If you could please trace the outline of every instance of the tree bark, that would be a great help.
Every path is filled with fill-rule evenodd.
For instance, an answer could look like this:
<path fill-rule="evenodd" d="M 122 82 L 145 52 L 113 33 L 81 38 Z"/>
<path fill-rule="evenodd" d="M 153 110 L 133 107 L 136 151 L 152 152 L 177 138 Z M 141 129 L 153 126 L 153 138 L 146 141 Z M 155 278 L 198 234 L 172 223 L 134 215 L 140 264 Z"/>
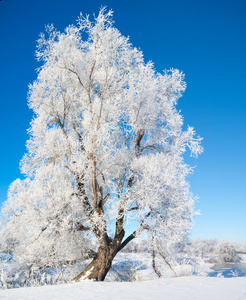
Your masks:
<path fill-rule="evenodd" d="M 120 222 L 117 222 L 116 231 L 114 239 L 110 240 L 106 234 L 101 238 L 100 242 L 101 242 L 96 256 L 86 268 L 78 275 L 72 281 L 81 281 L 87 279 L 101 281 L 103 281 L 111 267 L 113 260 L 117 254 L 119 252 L 132 240 L 136 237 L 136 232 L 133 233 L 127 238 L 122 242 L 125 232 Z M 121 231 L 120 229 L 121 226 Z"/>
<path fill-rule="evenodd" d="M 93 259 L 91 263 L 78 275 L 72 280 L 75 281 L 79 281 L 87 279 L 90 279 L 99 281 L 103 281 L 111 267 L 112 263 L 113 260 L 117 253 L 117 251 L 116 251 L 109 246 L 100 246 L 98 250 L 97 256 Z"/>

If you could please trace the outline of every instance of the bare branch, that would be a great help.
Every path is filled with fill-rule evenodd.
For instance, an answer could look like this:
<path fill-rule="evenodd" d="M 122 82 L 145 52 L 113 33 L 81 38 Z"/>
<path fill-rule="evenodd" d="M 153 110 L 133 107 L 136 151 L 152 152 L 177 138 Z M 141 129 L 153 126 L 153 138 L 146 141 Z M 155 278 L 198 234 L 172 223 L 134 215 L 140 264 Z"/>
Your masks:
<path fill-rule="evenodd" d="M 130 137 L 126 138 L 125 143 L 127 146 L 127 141 L 136 136 L 136 134 L 132 135 Z"/>
<path fill-rule="evenodd" d="M 139 157 L 141 153 L 140 149 L 140 145 L 141 141 L 144 136 L 145 132 L 145 130 L 141 129 L 140 131 L 139 129 L 136 135 L 135 147 L 136 155 L 138 157 Z"/>
<path fill-rule="evenodd" d="M 139 208 L 139 206 L 134 207 L 130 208 L 127 210 L 129 212 L 134 210 L 138 210 Z"/>
<path fill-rule="evenodd" d="M 140 153 L 141 153 L 146 149 L 154 149 L 160 153 L 161 153 L 161 151 L 158 147 L 157 148 L 155 144 L 151 145 L 147 145 L 141 148 Z"/>
<path fill-rule="evenodd" d="M 158 269 L 157 269 L 155 261 L 155 250 L 153 244 L 152 246 L 152 267 L 154 271 L 157 275 L 159 277 L 163 276 L 162 275 Z"/>
<path fill-rule="evenodd" d="M 101 207 L 102 208 L 108 199 L 110 195 L 109 192 L 102 200 L 100 205 Z"/>
<path fill-rule="evenodd" d="M 162 257 L 165 262 L 169 267 L 172 271 L 174 273 L 175 277 L 178 277 L 177 273 L 176 273 L 170 264 L 165 256 L 161 253 L 158 243 L 156 242 L 157 249 L 160 256 Z"/>
<path fill-rule="evenodd" d="M 75 131 L 78 137 L 80 142 L 82 152 L 83 151 L 85 151 L 85 148 L 83 144 L 83 140 L 82 136 L 78 130 L 76 129 L 75 124 L 73 124 L 73 128 Z"/>
<path fill-rule="evenodd" d="M 80 77 L 77 72 L 67 67 L 58 66 L 57 64 L 57 66 L 60 68 L 66 70 L 76 75 L 81 86 L 88 92 L 87 88 L 85 86 L 82 82 L 80 78 Z"/>
<path fill-rule="evenodd" d="M 122 250 L 126 245 L 136 237 L 136 231 L 135 231 L 125 239 L 118 248 L 117 251 L 118 252 Z"/>
<path fill-rule="evenodd" d="M 87 231 L 91 230 L 91 227 L 84 226 L 84 225 L 80 223 L 81 224 L 77 224 L 77 226 L 73 229 L 76 231 Z"/>
<path fill-rule="evenodd" d="M 91 81 L 92 76 L 96 61 L 97 60 L 95 60 L 92 66 L 91 71 L 89 77 L 88 90 L 89 91 L 90 91 Z"/>
<path fill-rule="evenodd" d="M 145 220 L 150 216 L 151 212 L 150 212 L 146 215 L 145 215 L 139 226 L 140 227 L 136 230 L 123 241 L 119 247 L 118 246 L 117 252 L 121 251 L 126 245 L 138 235 L 139 235 L 140 231 L 148 228 L 144 226 L 144 224 Z"/>
<path fill-rule="evenodd" d="M 95 210 L 98 211 L 98 203 L 97 198 L 98 200 L 98 194 L 97 189 L 98 191 L 98 186 L 96 178 L 96 164 L 95 159 L 93 154 L 90 154 L 90 158 L 92 165 L 92 182 L 93 192 L 94 200 L 93 205 Z"/>

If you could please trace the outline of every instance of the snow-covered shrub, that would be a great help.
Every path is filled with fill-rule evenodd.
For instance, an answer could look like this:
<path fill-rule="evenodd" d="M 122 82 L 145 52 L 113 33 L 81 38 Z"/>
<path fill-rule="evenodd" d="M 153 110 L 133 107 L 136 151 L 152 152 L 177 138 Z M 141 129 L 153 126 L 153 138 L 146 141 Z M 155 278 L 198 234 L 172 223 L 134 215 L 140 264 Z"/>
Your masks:
<path fill-rule="evenodd" d="M 217 241 L 212 239 L 205 240 L 207 239 L 196 239 L 192 241 L 187 241 L 184 245 L 184 247 L 181 252 L 185 254 L 189 257 L 199 257 L 203 259 L 208 259 L 215 251 Z"/>
<path fill-rule="evenodd" d="M 235 248 L 235 245 L 229 241 L 227 240 L 221 240 L 223 241 L 219 241 L 216 247 L 216 253 L 218 258 L 218 262 L 235 262 L 240 260 L 240 257 L 238 253 Z"/>
<path fill-rule="evenodd" d="M 40 268 L 36 266 L 28 266 L 24 264 L 20 264 L 15 261 L 8 261 L 6 260 L 1 262 L 0 267 L 0 289 L 4 289 L 24 287 L 34 287 L 46 285 L 53 285 L 65 283 L 70 282 L 78 272 L 84 266 L 83 263 L 77 264 L 48 268 Z"/>
<path fill-rule="evenodd" d="M 177 277 L 186 276 L 190 276 L 194 274 L 194 263 L 192 263 L 190 262 L 185 260 L 180 263 L 176 263 L 175 266 L 173 266 Z"/>

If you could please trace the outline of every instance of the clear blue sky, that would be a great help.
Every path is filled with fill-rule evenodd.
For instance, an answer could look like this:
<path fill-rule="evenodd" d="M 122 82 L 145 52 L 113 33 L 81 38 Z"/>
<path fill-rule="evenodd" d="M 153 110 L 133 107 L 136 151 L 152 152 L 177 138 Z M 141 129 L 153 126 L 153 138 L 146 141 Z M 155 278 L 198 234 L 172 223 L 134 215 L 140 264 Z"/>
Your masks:
<path fill-rule="evenodd" d="M 187 88 L 184 97 L 180 99 L 179 107 L 185 119 L 185 123 L 195 127 L 196 131 L 204 138 L 203 143 L 205 150 L 198 160 L 188 159 L 192 165 L 197 165 L 194 175 L 189 178 L 192 192 L 200 197 L 196 207 L 203 214 L 196 218 L 191 237 L 226 239 L 241 242 L 246 241 L 246 86 L 246 0 L 202 0 L 171 0 L 132 1 L 95 0 L 91 1 L 75 0 L 2 0 L 0 4 L 0 128 L 1 132 L 0 163 L 0 204 L 6 199 L 8 185 L 20 175 L 19 162 L 25 151 L 25 143 L 28 138 L 27 131 L 32 115 L 26 104 L 28 86 L 36 77 L 36 69 L 39 65 L 34 58 L 34 52 L 39 33 L 44 30 L 44 25 L 52 23 L 60 30 L 75 22 L 80 12 L 87 14 L 97 13 L 102 4 L 114 10 L 115 25 L 124 35 L 129 36 L 132 44 L 143 51 L 146 61 L 153 60 L 158 72 L 172 67 L 180 69 L 186 74 Z"/>

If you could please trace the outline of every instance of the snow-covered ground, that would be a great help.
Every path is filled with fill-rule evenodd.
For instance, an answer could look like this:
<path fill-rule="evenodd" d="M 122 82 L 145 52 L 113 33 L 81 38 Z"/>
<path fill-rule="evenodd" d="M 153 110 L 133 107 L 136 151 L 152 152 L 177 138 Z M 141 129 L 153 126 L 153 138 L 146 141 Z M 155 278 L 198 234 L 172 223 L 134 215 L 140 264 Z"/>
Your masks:
<path fill-rule="evenodd" d="M 186 276 L 177 278 L 159 279 L 141 282 L 98 282 L 86 281 L 78 283 L 74 283 L 54 286 L 49 286 L 3 290 L 0 291 L 0 299 L 8 299 L 12 300 L 21 299 L 27 299 L 34 300 L 43 299 L 47 300 L 81 299 L 89 300 L 92 299 L 109 300 L 107 299 L 128 300 L 160 300 L 208 300 L 246 300 L 246 277 L 230 278 L 217 278 L 193 276 Z"/>
<path fill-rule="evenodd" d="M 246 300 L 246 277 L 232 277 L 237 276 L 234 269 L 225 269 L 216 271 L 211 269 L 213 264 L 204 263 L 202 260 L 187 260 L 187 263 L 174 265 L 175 272 L 181 277 L 174 277 L 173 273 L 167 265 L 161 266 L 160 257 L 157 256 L 157 262 L 163 277 L 158 279 L 151 266 L 151 255 L 147 253 L 119 253 L 114 262 L 111 270 L 106 278 L 106 282 L 83 281 L 79 283 L 72 283 L 49 286 L 8 289 L 6 290 L 0 290 L 0 299 L 7 299 L 11 300 L 22 299 L 36 300 L 41 299 L 47 300 L 52 299 L 56 300 L 73 299 L 88 300 L 92 299 L 107 300 L 132 300 L 130 299 L 139 300 L 201 300 Z M 189 274 L 196 274 L 196 276 L 185 276 Z M 120 280 L 134 280 L 126 282 Z"/>

